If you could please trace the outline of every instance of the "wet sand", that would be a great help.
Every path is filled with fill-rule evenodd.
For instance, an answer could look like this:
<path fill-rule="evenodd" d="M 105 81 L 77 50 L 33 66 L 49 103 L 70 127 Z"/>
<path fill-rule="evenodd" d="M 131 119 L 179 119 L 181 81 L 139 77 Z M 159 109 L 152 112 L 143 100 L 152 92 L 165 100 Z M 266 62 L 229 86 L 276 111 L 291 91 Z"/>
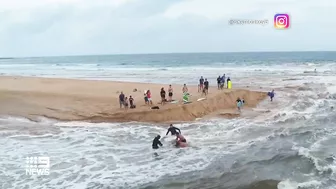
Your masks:
<path fill-rule="evenodd" d="M 169 122 L 192 121 L 198 118 L 204 118 L 216 116 L 228 118 L 238 117 L 240 115 L 236 109 L 236 99 L 239 97 L 245 99 L 246 103 L 245 107 L 250 108 L 254 107 L 268 95 L 264 92 L 254 91 L 243 89 L 231 89 L 219 90 L 215 87 L 210 87 L 207 99 L 199 102 L 196 100 L 202 97 L 198 90 L 197 86 L 188 86 L 189 91 L 192 103 L 188 104 L 182 104 L 182 85 L 172 85 L 174 92 L 173 100 L 179 100 L 177 104 L 168 103 L 164 105 L 159 104 L 161 100 L 160 95 L 160 88 L 164 87 L 168 95 L 168 85 L 156 84 L 87 80 L 63 79 L 58 79 L 31 77 L 10 77 L 0 76 L 0 115 L 19 116 L 34 120 L 40 117 L 45 117 L 65 121 L 115 122 L 126 122 L 133 121 L 162 123 Z M 136 109 L 120 109 L 118 97 L 121 91 L 128 97 L 131 95 L 135 100 Z M 151 109 L 144 101 L 144 90 L 152 90 L 153 106 L 157 106 L 161 109 Z"/>

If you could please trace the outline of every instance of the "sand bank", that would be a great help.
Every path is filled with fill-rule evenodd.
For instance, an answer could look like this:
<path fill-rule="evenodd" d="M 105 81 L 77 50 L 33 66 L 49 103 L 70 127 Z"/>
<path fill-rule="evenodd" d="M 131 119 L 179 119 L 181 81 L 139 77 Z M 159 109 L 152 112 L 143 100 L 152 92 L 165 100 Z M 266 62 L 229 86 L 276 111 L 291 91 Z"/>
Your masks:
<path fill-rule="evenodd" d="M 64 79 L 58 79 L 27 77 L 0 77 L 0 115 L 22 116 L 33 120 L 42 116 L 64 121 L 80 121 L 103 122 L 126 122 L 130 121 L 151 122 L 164 122 L 191 121 L 209 115 L 219 115 L 230 118 L 238 116 L 235 100 L 239 97 L 246 99 L 246 108 L 254 107 L 262 100 L 266 97 L 266 93 L 262 92 L 239 89 L 226 90 L 220 91 L 216 87 L 210 88 L 208 98 L 203 101 L 197 102 L 201 95 L 198 91 L 196 86 L 188 86 L 192 103 L 186 104 L 182 104 L 182 86 L 173 84 L 174 94 L 173 99 L 179 100 L 179 103 L 173 104 L 169 103 L 163 106 L 158 104 L 161 99 L 159 94 L 161 86 L 168 90 L 168 85 L 139 83 L 101 81 Z M 120 109 L 118 97 L 121 90 L 128 98 L 131 94 L 135 100 L 136 109 Z M 144 103 L 143 92 L 148 89 L 152 91 L 153 105 L 161 107 L 157 110 L 154 110 Z"/>

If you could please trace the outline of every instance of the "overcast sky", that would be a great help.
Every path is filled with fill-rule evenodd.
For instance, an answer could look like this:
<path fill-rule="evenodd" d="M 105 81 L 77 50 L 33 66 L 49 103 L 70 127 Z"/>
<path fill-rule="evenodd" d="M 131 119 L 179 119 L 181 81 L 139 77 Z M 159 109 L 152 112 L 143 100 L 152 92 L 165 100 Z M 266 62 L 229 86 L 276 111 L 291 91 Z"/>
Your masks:
<path fill-rule="evenodd" d="M 147 53 L 192 52 L 225 52 L 248 51 L 295 51 L 318 50 L 336 50 L 336 0 L 330 0 L 180 0 L 28 0 L 0 0 L 0 57 L 17 56 L 49 56 L 57 55 Z M 273 21 L 275 13 L 288 13 L 290 17 L 290 29 L 284 30 L 274 29 Z M 268 25 L 228 25 L 229 19 L 260 19 L 269 21 Z"/>

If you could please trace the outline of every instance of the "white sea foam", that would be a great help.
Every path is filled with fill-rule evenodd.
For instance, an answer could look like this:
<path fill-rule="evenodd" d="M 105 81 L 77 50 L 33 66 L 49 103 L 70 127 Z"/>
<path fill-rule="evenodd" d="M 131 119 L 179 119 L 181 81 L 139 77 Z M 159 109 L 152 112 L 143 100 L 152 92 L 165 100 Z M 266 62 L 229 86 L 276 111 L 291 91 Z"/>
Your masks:
<path fill-rule="evenodd" d="M 278 185 L 278 189 L 296 189 L 300 188 L 307 189 L 323 189 L 319 186 L 321 185 L 321 181 L 313 180 L 305 182 L 299 183 L 294 181 L 287 180 L 280 182 Z"/>
<path fill-rule="evenodd" d="M 241 140 L 240 136 L 245 123 L 235 119 L 235 121 L 204 123 L 180 125 L 180 127 L 190 143 L 192 147 L 184 149 L 176 149 L 170 144 L 170 140 L 164 141 L 164 147 L 158 151 L 162 160 L 156 160 L 151 149 L 151 141 L 156 134 L 165 135 L 166 128 L 159 127 L 112 124 L 69 123 L 57 123 L 46 126 L 50 128 L 55 127 L 60 127 L 60 133 L 55 135 L 45 135 L 37 137 L 32 136 L 28 137 L 20 135 L 14 135 L 7 139 L 7 144 L 3 149 L 6 153 L 6 160 L 2 162 L 3 164 L 10 163 L 16 163 L 12 168 L 17 170 L 14 172 L 1 168 L 1 171 L 8 172 L 8 176 L 15 179 L 16 187 L 22 187 L 29 182 L 31 187 L 37 187 L 44 182 L 51 186 L 56 186 L 57 183 L 63 183 L 58 186 L 65 187 L 69 185 L 73 187 L 87 186 L 91 181 L 116 187 L 129 187 L 149 182 L 153 182 L 165 175 L 176 175 L 190 171 L 201 170 L 208 166 L 216 155 L 224 150 L 230 152 L 244 148 L 244 146 L 249 145 L 251 141 Z M 29 180 L 33 177 L 26 176 L 23 169 L 24 157 L 32 154 L 45 155 L 51 157 L 51 175 L 41 180 Z M 234 141 L 229 147 L 224 144 L 218 145 L 222 142 Z M 16 140 L 25 141 L 21 146 L 17 146 Z M 204 130 L 206 134 L 197 131 L 197 128 Z M 81 180 L 79 178 L 86 175 L 88 178 Z M 73 180 L 67 181 L 70 176 Z M 16 150 L 12 152 L 14 145 Z M 217 123 L 216 127 L 211 124 Z"/>

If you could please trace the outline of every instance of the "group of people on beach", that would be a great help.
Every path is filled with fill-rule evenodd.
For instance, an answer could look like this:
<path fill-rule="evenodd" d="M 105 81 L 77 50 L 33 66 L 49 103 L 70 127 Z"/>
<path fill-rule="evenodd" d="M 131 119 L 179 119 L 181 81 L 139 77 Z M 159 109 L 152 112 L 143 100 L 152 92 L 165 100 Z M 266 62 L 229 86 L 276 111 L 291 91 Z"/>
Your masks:
<path fill-rule="evenodd" d="M 202 97 L 204 94 L 206 97 L 209 91 L 209 82 L 206 77 L 205 80 L 202 75 L 200 79 L 199 78 L 198 92 L 202 92 Z"/>
<path fill-rule="evenodd" d="M 164 87 L 162 87 L 160 93 L 161 101 L 161 105 L 163 105 L 167 102 L 169 102 L 173 101 L 173 89 L 171 85 L 169 85 L 168 92 L 168 101 L 166 98 L 166 90 L 165 92 Z"/>
<path fill-rule="evenodd" d="M 134 98 L 131 96 L 130 95 L 128 99 L 127 96 L 126 97 L 122 91 L 119 96 L 119 100 L 120 108 L 121 108 L 125 107 L 123 108 L 128 109 L 130 105 L 131 110 L 132 109 L 136 108 L 136 106 L 134 102 Z"/>
<path fill-rule="evenodd" d="M 209 91 L 209 82 L 206 77 L 205 80 L 202 75 L 199 80 L 198 88 L 198 92 L 202 92 L 202 95 L 208 96 L 207 95 Z M 223 76 L 219 76 L 217 79 L 217 82 L 218 90 L 220 89 L 224 89 L 225 85 L 225 81 L 227 83 L 227 88 L 229 88 L 229 82 L 231 82 L 230 76 L 229 78 L 228 76 L 227 80 L 225 80 L 226 78 L 225 74 L 224 73 Z"/>
<path fill-rule="evenodd" d="M 131 109 L 136 108 L 135 104 L 134 103 L 134 98 L 131 96 L 128 98 L 121 92 L 119 96 L 120 109 L 124 107 L 126 110 L 130 106 Z M 161 100 L 160 104 L 163 105 L 167 103 L 168 102 L 172 102 L 173 100 L 173 90 L 172 85 L 169 85 L 168 90 L 168 100 L 166 97 L 166 92 L 163 86 L 162 89 L 161 87 L 160 94 Z M 199 80 L 198 91 L 198 92 L 202 92 L 202 97 L 203 95 L 207 96 L 209 92 L 209 82 L 207 78 L 203 78 L 203 76 L 201 76 Z M 217 80 L 217 84 L 218 90 L 223 90 L 225 87 L 225 82 L 226 84 L 226 88 L 231 88 L 231 80 L 229 76 L 226 80 L 226 76 L 224 73 L 222 76 L 218 76 Z M 153 105 L 152 98 L 152 94 L 150 90 L 145 90 L 144 95 L 144 100 L 146 105 L 150 105 L 151 106 Z M 244 100 L 240 100 L 238 97 L 237 102 L 237 107 L 240 112 L 241 108 L 244 104 Z M 188 91 L 188 87 L 185 83 L 182 88 L 183 95 L 190 95 Z M 268 95 L 272 102 L 275 95 L 274 90 L 270 91 L 272 92 L 268 92 Z M 159 109 L 158 106 L 157 109 Z"/>
<path fill-rule="evenodd" d="M 161 105 L 163 105 L 167 102 L 171 102 L 173 97 L 173 90 L 172 85 L 169 85 L 168 92 L 168 99 L 166 99 L 166 92 L 163 86 L 161 89 L 160 92 L 161 101 Z M 152 99 L 152 95 L 150 90 L 146 90 L 144 93 L 144 100 L 146 105 L 151 105 L 153 104 Z"/>
<path fill-rule="evenodd" d="M 231 82 L 230 76 L 229 78 L 228 76 L 227 80 L 224 79 L 226 79 L 226 77 L 224 73 L 223 76 L 218 76 L 217 81 L 217 86 L 219 91 L 221 89 L 222 91 L 225 87 L 225 81 L 226 81 L 227 85 L 226 84 L 226 88 L 229 88 L 229 82 Z"/>
<path fill-rule="evenodd" d="M 170 132 L 172 136 L 176 136 L 175 142 L 175 146 L 178 147 L 187 147 L 187 142 L 185 138 L 181 133 L 181 130 L 179 128 L 175 127 L 171 124 L 170 125 L 167 131 L 166 136 L 170 133 L 168 132 Z M 162 136 L 158 135 L 153 139 L 152 146 L 153 149 L 157 149 L 160 147 L 158 146 L 163 146 L 163 145 L 160 140 Z"/>

